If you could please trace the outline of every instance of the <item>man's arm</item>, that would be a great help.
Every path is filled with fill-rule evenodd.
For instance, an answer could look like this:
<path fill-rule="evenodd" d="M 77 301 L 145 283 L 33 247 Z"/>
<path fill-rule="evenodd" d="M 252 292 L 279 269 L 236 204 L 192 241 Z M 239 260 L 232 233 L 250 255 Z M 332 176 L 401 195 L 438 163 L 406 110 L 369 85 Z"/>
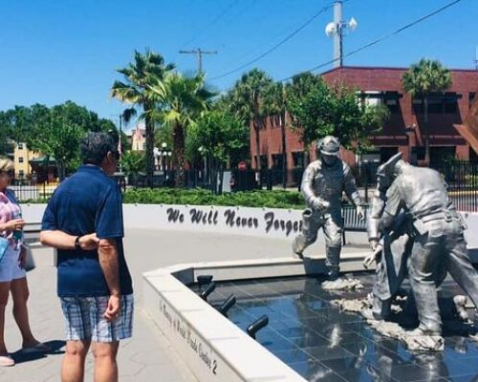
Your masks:
<path fill-rule="evenodd" d="M 75 243 L 78 236 L 70 235 L 62 231 L 58 230 L 42 230 L 40 233 L 40 242 L 44 245 L 52 247 L 57 249 L 68 250 L 75 250 Z M 79 245 L 82 250 L 93 250 L 98 248 L 98 239 L 95 233 L 91 234 L 85 235 L 79 237 Z"/>
<path fill-rule="evenodd" d="M 402 208 L 402 200 L 399 189 L 397 179 L 395 179 L 386 193 L 386 200 L 384 210 L 382 216 L 380 220 L 380 225 L 382 229 L 386 229 L 390 228 L 393 224 L 397 215 L 398 215 Z"/>
<path fill-rule="evenodd" d="M 344 185 L 344 190 L 349 200 L 357 207 L 363 205 L 357 188 L 355 179 L 349 167 L 344 163 L 344 179 L 343 177 Z"/>
<path fill-rule="evenodd" d="M 109 290 L 110 296 L 107 308 L 103 316 L 109 321 L 114 320 L 120 312 L 121 306 L 121 302 L 120 300 L 121 294 L 119 278 L 119 266 L 117 245 L 115 239 L 100 239 L 98 248 L 99 262 L 106 280 Z"/>

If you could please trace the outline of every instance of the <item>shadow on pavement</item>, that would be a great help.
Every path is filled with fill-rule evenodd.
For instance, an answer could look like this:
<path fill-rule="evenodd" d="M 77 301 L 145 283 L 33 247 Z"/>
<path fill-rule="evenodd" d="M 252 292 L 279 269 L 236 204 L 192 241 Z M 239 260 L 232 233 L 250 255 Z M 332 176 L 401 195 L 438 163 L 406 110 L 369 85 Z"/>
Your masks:
<path fill-rule="evenodd" d="M 21 349 L 11 354 L 12 358 L 14 359 L 16 364 L 33 361 L 38 359 L 45 358 L 49 355 L 56 355 L 65 353 L 63 349 L 66 344 L 66 342 L 62 340 L 53 340 L 44 342 L 42 342 L 46 345 L 50 347 L 50 350 L 46 352 L 41 352 L 43 351 L 24 353 Z"/>

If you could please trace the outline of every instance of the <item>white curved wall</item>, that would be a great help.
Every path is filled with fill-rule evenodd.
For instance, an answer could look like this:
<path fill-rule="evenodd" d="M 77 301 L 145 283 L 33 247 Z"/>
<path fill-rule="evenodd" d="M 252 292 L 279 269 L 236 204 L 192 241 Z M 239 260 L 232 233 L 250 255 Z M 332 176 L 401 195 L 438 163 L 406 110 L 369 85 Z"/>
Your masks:
<path fill-rule="evenodd" d="M 253 236 L 285 239 L 294 237 L 301 227 L 301 210 L 295 210 L 260 208 L 236 207 L 202 206 L 168 205 L 125 204 L 123 208 L 125 228 L 146 229 L 174 230 L 204 232 Z M 472 213 L 464 212 L 463 216 L 468 228 L 465 233 L 469 248 L 478 248 L 478 213 Z M 46 204 L 23 204 L 23 215 L 27 222 L 37 222 L 41 221 Z"/>

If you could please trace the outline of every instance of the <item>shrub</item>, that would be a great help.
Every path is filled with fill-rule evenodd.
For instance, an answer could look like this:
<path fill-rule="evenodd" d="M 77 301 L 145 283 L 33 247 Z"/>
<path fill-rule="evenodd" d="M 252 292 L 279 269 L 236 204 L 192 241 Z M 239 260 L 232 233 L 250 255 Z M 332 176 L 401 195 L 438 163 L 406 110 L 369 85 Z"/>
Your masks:
<path fill-rule="evenodd" d="M 232 193 L 226 193 L 218 195 L 203 189 L 163 189 L 139 189 L 127 190 L 124 195 L 124 203 L 153 204 L 172 204 L 195 205 L 208 205 L 231 206 L 282 208 L 302 209 L 304 206 L 304 201 L 299 192 L 289 191 L 252 191 Z"/>

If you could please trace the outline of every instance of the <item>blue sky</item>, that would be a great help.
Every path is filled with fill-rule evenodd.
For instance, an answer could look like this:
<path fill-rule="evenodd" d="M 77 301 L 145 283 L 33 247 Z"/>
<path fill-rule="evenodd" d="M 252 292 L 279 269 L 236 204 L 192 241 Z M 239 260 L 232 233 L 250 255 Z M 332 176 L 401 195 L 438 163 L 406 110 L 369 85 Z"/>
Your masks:
<path fill-rule="evenodd" d="M 204 69 L 210 79 L 236 68 L 267 50 L 303 23 L 332 0 L 1 0 L 0 5 L 0 111 L 19 105 L 29 105 L 38 102 L 49 106 L 71 100 L 96 112 L 102 117 L 114 119 L 124 109 L 120 103 L 109 98 L 109 90 L 115 79 L 122 79 L 115 71 L 132 60 L 134 48 L 143 51 L 147 47 L 162 54 L 168 62 L 175 62 L 181 71 L 195 71 L 197 66 L 195 56 L 178 54 L 179 49 L 200 48 L 204 50 L 217 50 L 218 54 L 204 57 Z M 464 0 L 440 14 L 400 34 L 345 60 L 345 65 L 378 66 L 407 66 L 423 57 L 437 59 L 450 68 L 472 68 L 478 39 L 478 0 Z M 452 0 L 351 0 L 344 4 L 344 18 L 356 17 L 359 27 L 345 38 L 344 53 L 384 35 L 450 2 Z M 332 41 L 324 35 L 325 25 L 333 18 L 331 10 L 320 16 L 288 42 L 255 64 L 278 80 L 332 59 Z M 243 71 L 210 82 L 220 90 L 229 88 Z"/>

